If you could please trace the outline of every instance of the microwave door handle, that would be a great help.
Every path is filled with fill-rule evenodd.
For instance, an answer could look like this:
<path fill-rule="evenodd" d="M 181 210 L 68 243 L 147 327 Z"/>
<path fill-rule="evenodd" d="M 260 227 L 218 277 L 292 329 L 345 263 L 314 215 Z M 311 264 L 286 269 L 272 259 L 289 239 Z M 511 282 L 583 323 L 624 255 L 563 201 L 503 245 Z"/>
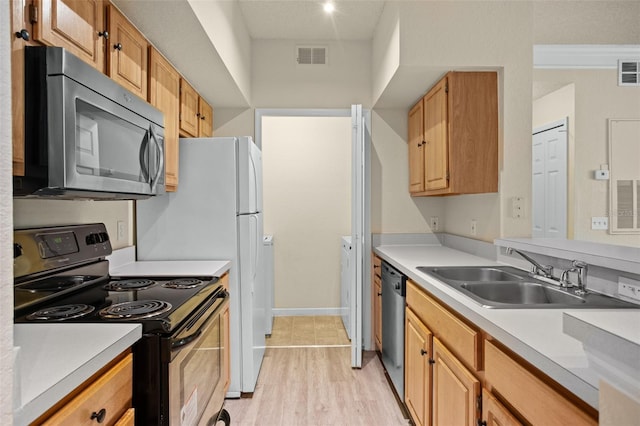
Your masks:
<path fill-rule="evenodd" d="M 139 162 L 140 162 L 141 170 L 143 177 L 145 181 L 149 179 L 148 160 L 148 151 L 149 145 L 150 133 L 147 131 L 142 145 L 140 149 Z"/>
<path fill-rule="evenodd" d="M 153 126 L 150 126 L 149 130 L 152 138 L 157 147 L 157 151 L 159 154 L 156 173 L 154 177 L 151 182 L 151 191 L 154 192 L 158 181 L 163 170 L 164 158 L 163 148 L 158 137 L 153 129 Z"/>

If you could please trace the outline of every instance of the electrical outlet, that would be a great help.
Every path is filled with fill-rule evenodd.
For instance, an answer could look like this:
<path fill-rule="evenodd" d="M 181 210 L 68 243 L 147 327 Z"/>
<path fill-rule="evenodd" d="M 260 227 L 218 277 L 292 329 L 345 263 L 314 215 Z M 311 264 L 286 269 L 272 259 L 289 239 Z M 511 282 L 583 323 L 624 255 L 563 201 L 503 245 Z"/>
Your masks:
<path fill-rule="evenodd" d="M 522 197 L 517 196 L 512 198 L 512 217 L 518 219 L 523 218 L 524 216 L 524 198 Z"/>
<path fill-rule="evenodd" d="M 472 219 L 470 223 L 470 231 L 473 236 L 477 235 L 477 220 L 473 219 Z"/>
<path fill-rule="evenodd" d="M 438 229 L 439 223 L 439 219 L 437 216 L 434 216 L 430 217 L 430 224 L 431 230 L 432 232 L 436 232 Z"/>
<path fill-rule="evenodd" d="M 592 217 L 592 221 L 591 228 L 593 230 L 607 230 L 608 228 L 608 217 Z"/>
<path fill-rule="evenodd" d="M 631 299 L 632 301 L 639 302 L 640 300 L 640 281 L 639 281 L 624 277 L 618 277 L 618 293 L 621 298 Z"/>
<path fill-rule="evenodd" d="M 118 221 L 117 224 L 117 240 L 122 240 L 126 238 L 126 225 L 125 221 Z"/>

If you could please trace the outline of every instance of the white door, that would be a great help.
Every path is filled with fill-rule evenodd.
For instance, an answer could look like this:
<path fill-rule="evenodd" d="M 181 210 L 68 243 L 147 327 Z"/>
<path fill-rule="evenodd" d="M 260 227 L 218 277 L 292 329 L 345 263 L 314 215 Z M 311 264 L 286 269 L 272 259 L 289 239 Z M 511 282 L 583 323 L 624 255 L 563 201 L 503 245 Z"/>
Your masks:
<path fill-rule="evenodd" d="M 565 119 L 534 129 L 532 148 L 532 237 L 551 238 L 567 238 L 567 119 Z"/>
<path fill-rule="evenodd" d="M 363 310 L 364 293 L 370 293 L 370 274 L 366 273 L 370 268 L 370 257 L 371 247 L 369 213 L 369 190 L 370 186 L 369 177 L 370 125 L 369 127 L 370 118 L 368 113 L 363 113 L 362 105 L 352 105 L 352 228 L 352 254 L 350 304 L 351 329 L 350 333 L 351 341 L 351 362 L 352 368 L 360 368 L 362 364 L 363 332 L 363 318 L 371 318 Z"/>

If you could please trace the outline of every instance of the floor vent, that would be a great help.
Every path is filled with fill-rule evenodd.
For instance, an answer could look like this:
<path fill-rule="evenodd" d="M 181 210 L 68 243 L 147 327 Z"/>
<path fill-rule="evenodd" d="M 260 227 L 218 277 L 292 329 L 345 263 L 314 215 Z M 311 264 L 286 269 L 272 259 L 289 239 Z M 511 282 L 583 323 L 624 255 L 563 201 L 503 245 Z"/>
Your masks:
<path fill-rule="evenodd" d="M 618 60 L 618 86 L 640 86 L 640 61 L 636 60 Z"/>
<path fill-rule="evenodd" d="M 298 46 L 297 49 L 296 60 L 299 65 L 327 65 L 328 56 L 327 55 L 327 47 L 307 46 Z"/>

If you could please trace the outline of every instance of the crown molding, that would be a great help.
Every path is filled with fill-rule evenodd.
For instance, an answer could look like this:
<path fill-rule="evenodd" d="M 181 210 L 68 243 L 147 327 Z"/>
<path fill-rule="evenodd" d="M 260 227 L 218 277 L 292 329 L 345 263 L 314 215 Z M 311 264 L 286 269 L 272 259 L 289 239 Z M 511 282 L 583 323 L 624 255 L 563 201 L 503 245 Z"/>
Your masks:
<path fill-rule="evenodd" d="M 618 60 L 623 59 L 640 60 L 640 45 L 534 45 L 533 50 L 533 58 L 534 68 L 547 69 L 617 69 L 618 65 Z"/>

